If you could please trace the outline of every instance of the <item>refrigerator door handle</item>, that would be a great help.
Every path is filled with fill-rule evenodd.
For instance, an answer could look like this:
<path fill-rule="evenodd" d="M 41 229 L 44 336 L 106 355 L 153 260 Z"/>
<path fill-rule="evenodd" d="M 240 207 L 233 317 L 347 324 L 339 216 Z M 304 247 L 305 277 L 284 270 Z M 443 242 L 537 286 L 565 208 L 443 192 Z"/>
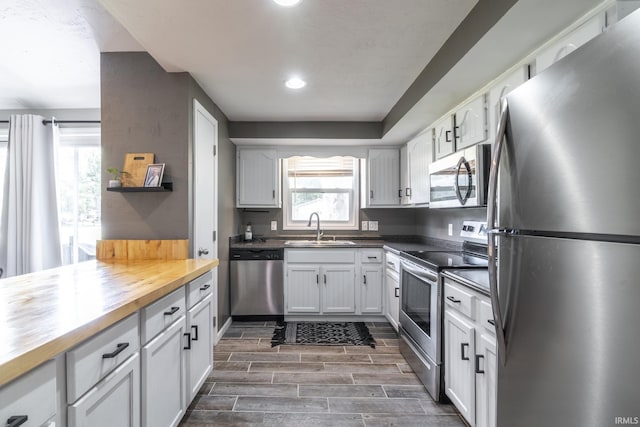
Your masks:
<path fill-rule="evenodd" d="M 496 230 L 497 188 L 499 167 L 502 149 L 505 142 L 506 130 L 506 125 L 508 117 L 508 103 L 506 98 L 503 98 L 501 105 L 501 110 L 491 163 L 488 190 L 487 213 L 487 224 L 490 229 L 488 236 L 488 260 L 489 280 L 492 308 L 495 323 L 496 335 L 498 346 L 498 356 L 503 366 L 506 365 L 506 343 L 503 318 L 498 297 L 497 270 L 497 257 L 496 236 L 506 230 Z"/>

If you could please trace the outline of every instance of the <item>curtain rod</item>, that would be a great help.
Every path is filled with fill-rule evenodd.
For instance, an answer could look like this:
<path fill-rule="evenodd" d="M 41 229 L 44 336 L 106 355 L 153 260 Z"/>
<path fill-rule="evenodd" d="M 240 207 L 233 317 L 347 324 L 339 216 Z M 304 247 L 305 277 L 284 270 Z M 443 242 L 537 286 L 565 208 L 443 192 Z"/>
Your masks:
<path fill-rule="evenodd" d="M 41 122 L 45 125 L 53 123 L 62 124 L 99 124 L 102 122 L 99 120 L 44 120 Z M 7 124 L 10 122 L 7 120 L 0 120 L 0 123 Z"/>

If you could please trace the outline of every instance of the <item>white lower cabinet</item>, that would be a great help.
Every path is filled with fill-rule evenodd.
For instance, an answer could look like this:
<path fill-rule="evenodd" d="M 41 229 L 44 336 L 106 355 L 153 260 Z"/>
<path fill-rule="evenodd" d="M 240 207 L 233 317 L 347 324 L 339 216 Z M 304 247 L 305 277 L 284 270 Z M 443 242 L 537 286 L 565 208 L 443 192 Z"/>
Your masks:
<path fill-rule="evenodd" d="M 470 425 L 476 427 L 496 427 L 496 400 L 497 354 L 490 298 L 448 278 L 444 278 L 444 295 L 445 307 L 444 311 L 445 383 L 445 392 Z"/>
<path fill-rule="evenodd" d="M 291 265 L 286 268 L 288 285 L 287 292 L 287 301 L 286 308 L 288 313 L 320 313 L 320 267 L 317 265 Z"/>
<path fill-rule="evenodd" d="M 321 267 L 321 274 L 323 278 L 322 301 L 322 313 L 355 313 L 355 267 L 352 265 L 341 265 L 326 265 Z"/>
<path fill-rule="evenodd" d="M 475 335 L 473 325 L 451 311 L 445 311 L 444 322 L 445 350 L 445 374 L 446 394 L 469 423 L 475 425 L 475 382 L 473 366 L 475 347 Z"/>
<path fill-rule="evenodd" d="M 130 427 L 140 426 L 140 361 L 137 352 L 99 382 L 77 401 L 68 407 L 68 427 L 111 427 L 115 426 Z"/>
<path fill-rule="evenodd" d="M 206 298 L 188 310 L 187 328 L 191 336 L 191 349 L 187 353 L 187 402 L 191 402 L 213 368 L 213 348 L 214 344 L 213 339 L 213 295 L 209 294 Z"/>
<path fill-rule="evenodd" d="M 360 313 L 382 313 L 383 307 L 383 278 L 382 267 L 379 265 L 363 265 L 361 268 L 361 276 L 362 282 L 360 288 Z"/>
<path fill-rule="evenodd" d="M 191 346 L 189 336 L 185 336 L 186 322 L 184 315 L 142 348 L 142 426 L 176 426 L 186 411 L 186 360 L 187 354 L 185 350 Z"/>
<path fill-rule="evenodd" d="M 56 393 L 57 383 L 55 362 L 51 360 L 13 381 L 0 389 L 0 420 L 7 425 L 38 426 L 55 426 L 54 421 L 57 411 L 57 402 Z"/>
<path fill-rule="evenodd" d="M 399 328 L 399 308 L 400 303 L 399 286 L 399 275 L 400 263 L 398 255 L 386 249 L 384 256 L 385 256 L 385 273 L 384 277 L 385 299 L 385 316 L 389 322 L 396 331 L 397 332 Z"/>

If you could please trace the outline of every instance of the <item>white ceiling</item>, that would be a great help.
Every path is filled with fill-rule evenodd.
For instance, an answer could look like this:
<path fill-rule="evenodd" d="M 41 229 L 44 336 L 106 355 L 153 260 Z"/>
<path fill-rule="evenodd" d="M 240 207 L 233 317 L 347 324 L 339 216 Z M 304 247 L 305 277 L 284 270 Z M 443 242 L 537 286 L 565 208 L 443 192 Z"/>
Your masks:
<path fill-rule="evenodd" d="M 99 108 L 99 52 L 147 50 L 167 71 L 188 71 L 232 121 L 382 121 L 478 0 L 304 0 L 296 7 L 282 8 L 266 0 L 0 0 L 0 38 L 3 42 L 0 65 L 0 110 L 19 109 Z M 435 117 L 490 80 L 554 34 L 598 4 L 602 0 L 519 0 L 498 24 L 427 94 L 378 143 L 398 143 L 430 124 Z M 305 78 L 309 85 L 297 92 L 284 88 L 283 81 L 294 73 Z"/>
<path fill-rule="evenodd" d="M 99 81 L 99 51 L 144 50 L 112 16 L 93 0 L 1 0 L 0 5 L 0 38 L 2 45 L 0 52 L 0 110 L 21 109 L 100 108 Z"/>
<path fill-rule="evenodd" d="M 304 0 L 296 7 L 281 7 L 269 0 L 190 0 L 187 6 L 174 0 L 100 0 L 167 71 L 189 71 L 232 121 L 300 121 L 304 120 L 379 121 L 383 118 L 478 0 Z M 296 93 L 282 84 L 292 74 L 301 75 L 307 82 L 307 86 Z"/>

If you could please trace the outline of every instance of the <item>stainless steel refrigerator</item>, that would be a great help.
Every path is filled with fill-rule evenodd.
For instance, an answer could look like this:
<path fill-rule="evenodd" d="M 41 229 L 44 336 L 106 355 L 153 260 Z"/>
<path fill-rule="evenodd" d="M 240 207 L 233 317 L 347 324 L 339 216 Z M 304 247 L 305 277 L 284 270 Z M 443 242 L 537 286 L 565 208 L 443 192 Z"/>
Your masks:
<path fill-rule="evenodd" d="M 488 224 L 494 224 L 490 247 L 490 273 L 499 357 L 497 388 L 497 422 L 499 427 L 536 426 L 564 426 L 597 427 L 640 423 L 640 14 L 639 10 L 509 94 L 504 104 L 498 134 L 494 148 L 488 207 Z"/>

